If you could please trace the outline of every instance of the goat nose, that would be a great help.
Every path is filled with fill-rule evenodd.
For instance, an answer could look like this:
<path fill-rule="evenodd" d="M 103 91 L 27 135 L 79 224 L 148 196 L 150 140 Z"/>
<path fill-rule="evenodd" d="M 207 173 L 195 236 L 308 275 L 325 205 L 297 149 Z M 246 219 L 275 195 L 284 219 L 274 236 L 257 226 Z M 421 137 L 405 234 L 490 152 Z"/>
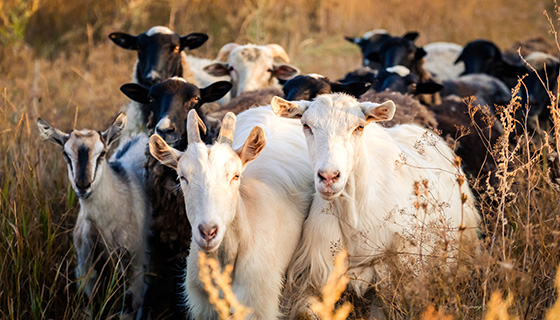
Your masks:
<path fill-rule="evenodd" d="M 333 171 L 319 170 L 317 174 L 320 180 L 325 183 L 329 185 L 332 184 L 337 181 L 340 177 L 340 171 L 336 170 L 337 171 Z"/>
<path fill-rule="evenodd" d="M 89 181 L 85 181 L 86 180 L 82 181 L 76 181 L 76 187 L 79 189 L 84 190 L 88 189 L 91 185 L 91 182 Z"/>
<path fill-rule="evenodd" d="M 208 227 L 201 225 L 199 225 L 198 228 L 200 233 L 202 237 L 205 241 L 209 241 L 215 238 L 217 234 L 218 228 L 218 227 L 219 226 L 215 225 Z"/>

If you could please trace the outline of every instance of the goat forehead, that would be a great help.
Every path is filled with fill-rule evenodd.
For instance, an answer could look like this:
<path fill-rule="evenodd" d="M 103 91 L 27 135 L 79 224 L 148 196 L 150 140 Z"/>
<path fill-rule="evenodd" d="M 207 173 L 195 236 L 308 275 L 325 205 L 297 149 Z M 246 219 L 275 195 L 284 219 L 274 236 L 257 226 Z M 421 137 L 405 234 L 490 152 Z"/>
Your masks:
<path fill-rule="evenodd" d="M 321 95 L 315 99 L 304 113 L 302 117 L 302 122 L 309 122 L 319 127 L 338 128 L 343 128 L 356 125 L 365 121 L 365 117 L 363 112 L 357 101 L 353 98 L 344 94 L 330 94 L 328 95 Z"/>
<path fill-rule="evenodd" d="M 76 130 L 71 132 L 69 139 L 65 145 L 65 151 L 69 154 L 73 154 L 77 156 L 79 154 L 79 150 L 86 148 L 93 154 L 101 152 L 105 147 L 100 135 L 97 131 L 89 130 Z"/>
<path fill-rule="evenodd" d="M 272 54 L 267 50 L 263 47 L 254 45 L 246 45 L 234 49 L 230 55 L 230 60 L 235 64 L 257 63 L 262 61 L 273 60 Z"/>

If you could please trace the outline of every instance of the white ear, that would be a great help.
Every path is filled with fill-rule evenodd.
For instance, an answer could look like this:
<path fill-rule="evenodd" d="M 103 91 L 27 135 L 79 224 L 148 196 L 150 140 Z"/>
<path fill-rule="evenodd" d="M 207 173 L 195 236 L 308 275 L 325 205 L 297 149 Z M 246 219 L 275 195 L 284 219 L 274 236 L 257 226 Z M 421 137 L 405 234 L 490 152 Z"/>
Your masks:
<path fill-rule="evenodd" d="M 173 169 L 177 170 L 178 162 L 183 153 L 171 147 L 159 136 L 159 135 L 155 134 L 150 137 L 149 142 L 149 150 L 153 157 L 163 164 Z"/>
<path fill-rule="evenodd" d="M 392 100 L 389 100 L 381 104 L 370 102 L 362 102 L 359 104 L 363 111 L 365 116 L 368 123 L 373 122 L 389 121 L 393 119 L 396 110 L 396 106 Z"/>
<path fill-rule="evenodd" d="M 307 101 L 303 101 L 291 102 L 277 96 L 274 96 L 271 102 L 271 106 L 274 113 L 278 116 L 288 118 L 301 118 L 302 115 L 308 107 L 311 102 Z"/>
<path fill-rule="evenodd" d="M 65 133 L 58 129 L 52 126 L 44 120 L 38 117 L 37 122 L 40 134 L 43 138 L 62 146 L 65 144 L 69 137 L 69 134 Z"/>
<path fill-rule="evenodd" d="M 109 128 L 101 134 L 106 143 L 107 147 L 108 147 L 115 141 L 120 137 L 123 132 L 127 122 L 127 117 L 124 112 L 120 112 L 113 121 Z"/>

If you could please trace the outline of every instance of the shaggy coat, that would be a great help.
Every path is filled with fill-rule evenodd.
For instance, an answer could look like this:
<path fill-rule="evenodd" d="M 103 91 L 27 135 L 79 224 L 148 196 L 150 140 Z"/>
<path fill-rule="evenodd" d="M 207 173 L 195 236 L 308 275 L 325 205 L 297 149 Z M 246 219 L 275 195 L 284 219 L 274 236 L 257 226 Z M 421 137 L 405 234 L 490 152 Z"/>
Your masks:
<path fill-rule="evenodd" d="M 304 225 L 303 235 L 287 273 L 287 283 L 296 293 L 310 288 L 321 289 L 332 271 L 332 257 L 341 248 L 348 250 L 350 283 L 357 295 L 362 295 L 375 280 L 384 277 L 383 261 L 391 251 L 402 261 L 411 261 L 413 269 L 417 271 L 424 255 L 439 252 L 438 243 L 442 236 L 449 240 L 447 249 L 454 253 L 459 235 L 463 234 L 471 238 L 475 238 L 479 216 L 474 204 L 474 198 L 467 183 L 460 184 L 456 181 L 463 172 L 453 165 L 454 154 L 441 138 L 421 127 L 410 124 L 384 128 L 374 122 L 389 120 L 393 117 L 395 105 L 390 101 L 380 104 L 368 102 L 359 103 L 354 98 L 341 94 L 320 95 L 314 102 L 302 101 L 290 102 L 275 97 L 271 104 L 276 114 L 287 117 L 301 117 L 314 172 L 316 191 L 309 215 Z M 426 203 L 425 210 L 415 209 L 422 207 L 422 203 Z M 299 311 L 293 308 L 293 315 Z M 418 195 L 414 194 L 415 184 Z"/>

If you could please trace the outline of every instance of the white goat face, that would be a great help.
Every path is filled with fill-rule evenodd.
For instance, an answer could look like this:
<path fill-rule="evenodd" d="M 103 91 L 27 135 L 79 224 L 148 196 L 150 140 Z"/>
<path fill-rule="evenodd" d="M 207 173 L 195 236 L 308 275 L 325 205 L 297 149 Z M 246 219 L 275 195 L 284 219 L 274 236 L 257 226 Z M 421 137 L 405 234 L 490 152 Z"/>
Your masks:
<path fill-rule="evenodd" d="M 105 169 L 105 158 L 106 152 L 111 144 L 119 138 L 126 124 L 126 114 L 120 113 L 106 131 L 102 133 L 92 130 L 76 130 L 69 133 L 65 133 L 60 130 L 53 127 L 45 121 L 39 118 L 37 122 L 41 135 L 45 138 L 61 146 L 64 159 L 68 167 L 68 176 L 74 190 L 79 198 L 83 199 L 87 199 L 96 188 Z"/>
<path fill-rule="evenodd" d="M 168 146 L 162 138 L 154 134 L 150 139 L 150 151 L 153 156 L 164 164 L 176 169 L 185 198 L 187 215 L 192 228 L 193 241 L 204 251 L 211 252 L 218 249 L 223 240 L 228 228 L 234 220 L 239 196 L 241 175 L 247 164 L 259 155 L 265 144 L 264 131 L 259 127 L 254 128 L 243 146 L 237 150 L 232 150 L 233 133 L 235 125 L 235 116 L 229 112 L 224 119 L 217 142 L 210 147 L 201 142 L 199 129 L 204 125 L 194 110 L 190 110 L 187 122 L 188 144 L 186 152 L 180 152 Z"/>
<path fill-rule="evenodd" d="M 359 151 L 365 126 L 373 121 L 387 121 L 393 118 L 395 110 L 395 104 L 391 101 L 380 104 L 367 102 L 359 103 L 352 97 L 342 94 L 328 94 L 319 96 L 312 102 L 305 101 L 291 102 L 275 97 L 272 102 L 272 108 L 277 115 L 291 118 L 300 117 L 306 138 L 312 164 L 315 174 L 315 188 L 322 198 L 330 201 L 341 195 L 360 156 Z"/>

